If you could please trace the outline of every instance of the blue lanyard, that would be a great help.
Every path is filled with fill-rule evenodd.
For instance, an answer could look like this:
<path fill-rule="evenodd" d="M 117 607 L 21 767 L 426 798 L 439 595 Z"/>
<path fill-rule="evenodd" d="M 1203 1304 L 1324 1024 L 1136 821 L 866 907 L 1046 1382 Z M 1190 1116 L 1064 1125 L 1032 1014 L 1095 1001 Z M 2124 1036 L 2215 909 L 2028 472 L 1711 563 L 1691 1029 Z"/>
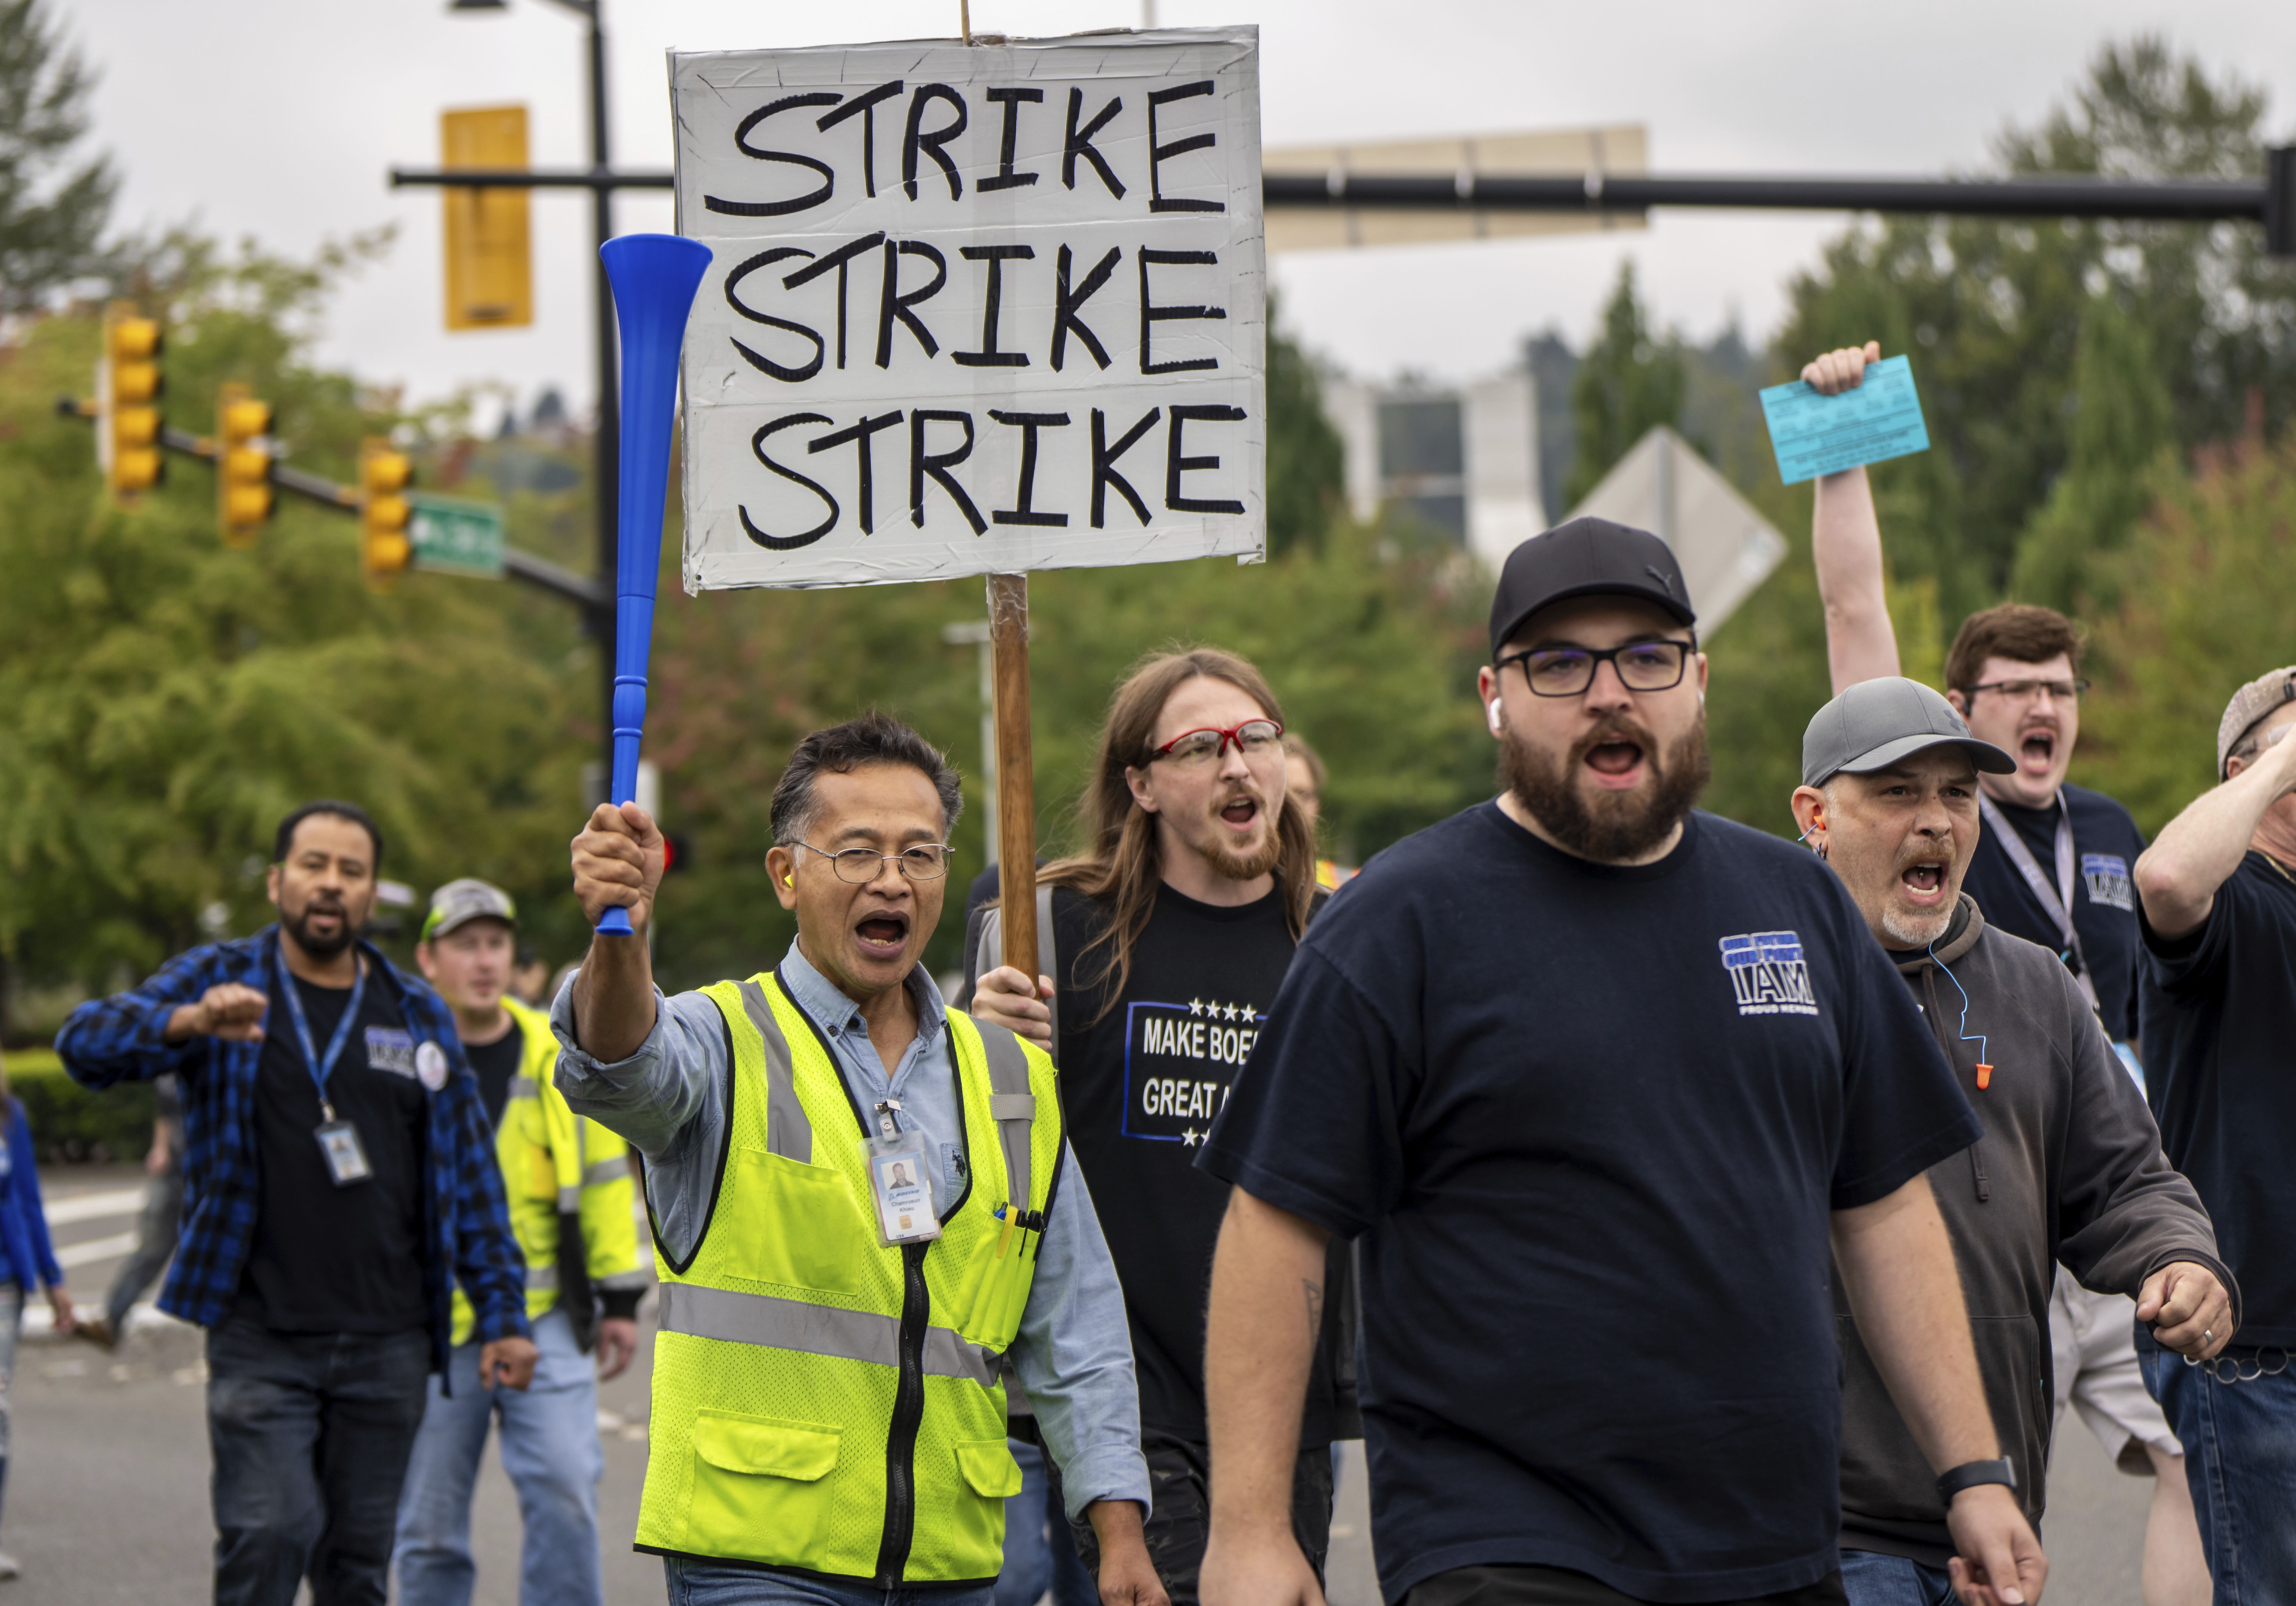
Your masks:
<path fill-rule="evenodd" d="M 349 999 L 322 1060 L 316 1052 L 296 980 L 282 963 L 279 967 L 283 990 L 306 1063 L 317 1091 L 324 1118 L 331 1122 L 336 1118 L 326 1095 L 326 1080 L 355 1028 L 360 1010 L 365 978 L 365 966 L 359 966 Z"/>

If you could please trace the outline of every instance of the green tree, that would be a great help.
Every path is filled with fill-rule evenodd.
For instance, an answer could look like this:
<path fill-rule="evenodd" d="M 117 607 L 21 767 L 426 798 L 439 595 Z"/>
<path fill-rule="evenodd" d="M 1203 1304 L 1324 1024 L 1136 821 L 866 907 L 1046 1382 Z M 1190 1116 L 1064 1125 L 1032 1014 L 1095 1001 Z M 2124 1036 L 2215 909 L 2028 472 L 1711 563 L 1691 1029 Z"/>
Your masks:
<path fill-rule="evenodd" d="M 1300 346 L 1279 327 L 1275 298 L 1269 296 L 1266 381 L 1267 397 L 1267 538 L 1271 553 L 1281 554 L 1298 543 L 1319 541 L 1338 511 L 1344 487 L 1344 450 L 1340 437 L 1321 409 L 1320 389 L 1315 368 Z"/>
<path fill-rule="evenodd" d="M 1565 489 L 1565 504 L 1577 504 L 1652 426 L 1679 422 L 1687 392 L 1686 366 L 1679 341 L 1671 335 L 1661 338 L 1652 330 L 1636 291 L 1634 264 L 1622 262 L 1618 284 L 1603 312 L 1601 332 L 1580 360 L 1572 387 L 1576 455 Z"/>
<path fill-rule="evenodd" d="M 2095 297 L 2083 313 L 2075 359 L 2072 411 L 2065 469 L 2020 538 L 2010 590 L 2016 598 L 2068 610 L 2087 604 L 2112 606 L 2111 568 L 2095 561 L 2119 549 L 2154 500 L 2162 471 L 2173 472 L 2174 424 L 2171 404 L 2144 326 L 2110 292 Z"/>
<path fill-rule="evenodd" d="M 2169 404 L 2169 431 L 2137 454 L 2229 438 L 2241 430 L 2251 389 L 2259 389 L 2275 426 L 2285 418 L 2296 369 L 2296 275 L 2264 256 L 2255 230 L 2234 225 L 1909 217 L 1854 227 L 1828 247 L 1819 266 L 1794 280 L 1792 313 L 1773 345 L 1778 373 L 1789 374 L 1815 352 L 1873 338 L 1913 358 L 1933 449 L 1874 471 L 1886 531 L 1899 573 L 1934 578 L 1948 620 L 1997 599 L 2011 579 L 2029 528 L 2044 548 L 2033 560 L 2036 580 L 2079 570 L 2061 522 L 2034 522 L 2071 457 L 2082 331 L 2099 299 L 2109 298 L 2152 354 Z M 2197 177 L 2254 176 L 2262 171 L 2263 92 L 2230 75 L 2216 78 L 2155 37 L 2104 45 L 2063 102 L 2031 128 L 2010 127 L 1996 143 L 1997 165 L 2005 172 Z"/>
<path fill-rule="evenodd" d="M 224 551 L 215 537 L 211 471 L 178 457 L 168 484 L 126 514 L 104 503 L 86 423 L 56 416 L 53 398 L 80 390 L 97 347 L 96 320 L 86 312 L 40 320 L 0 368 L 0 954 L 25 980 L 73 978 L 93 987 L 147 969 L 215 926 L 245 931 L 267 918 L 259 874 L 277 818 L 313 796 L 348 795 L 373 809 L 390 841 L 385 873 L 426 888 L 457 873 L 486 873 L 521 893 L 563 887 L 566 823 L 578 815 L 578 733 L 569 715 L 594 682 L 554 668 L 582 651 L 562 608 L 470 581 L 414 574 L 381 597 L 360 583 L 353 520 L 291 500 L 253 552 Z M 242 378 L 276 406 L 278 434 L 302 466 L 346 479 L 359 436 L 401 422 L 363 406 L 349 377 L 313 367 L 299 334 L 334 278 L 369 246 L 297 266 L 249 250 L 228 260 L 201 242 L 180 241 L 149 301 L 168 329 L 170 422 L 205 432 L 217 383 Z"/>
<path fill-rule="evenodd" d="M 2224 708 L 2236 687 L 2296 656 L 2296 433 L 2287 433 L 2269 450 L 2259 439 L 2205 451 L 2194 472 L 2168 481 L 2154 509 L 2113 560 L 2119 605 L 2096 621 L 2092 661 L 2100 684 L 2085 706 L 2074 779 L 2105 791 L 2126 804 L 2149 836 L 2215 781 L 2215 740 Z"/>
<path fill-rule="evenodd" d="M 119 182 L 107 157 L 99 155 L 75 162 L 73 153 L 88 131 L 86 100 L 95 80 L 77 53 L 64 45 L 61 29 L 43 0 L 0 0 L 0 314 L 37 307 L 60 286 L 93 267 Z"/>

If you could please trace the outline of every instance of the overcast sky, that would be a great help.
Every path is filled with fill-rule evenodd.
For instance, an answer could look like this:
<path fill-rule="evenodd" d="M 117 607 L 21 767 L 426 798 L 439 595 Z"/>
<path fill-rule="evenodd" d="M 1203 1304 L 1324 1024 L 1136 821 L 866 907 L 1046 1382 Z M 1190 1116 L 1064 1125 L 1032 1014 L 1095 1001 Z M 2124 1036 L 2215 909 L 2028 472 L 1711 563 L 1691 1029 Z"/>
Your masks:
<path fill-rule="evenodd" d="M 1636 122 L 1648 127 L 1652 168 L 1671 172 L 1939 174 L 1980 164 L 2003 123 L 2038 119 L 2103 40 L 2159 29 L 2210 65 L 2260 78 L 2272 95 L 2271 135 L 2296 132 L 2296 6 L 2281 0 L 1933 0 L 1914 8 L 1731 0 L 1729 4 L 1529 0 L 1155 0 L 1162 24 L 1259 23 L 1265 141 L 1267 146 Z M 388 167 L 436 165 L 441 109 L 523 102 L 537 166 L 586 160 L 586 87 L 580 20 L 545 0 L 512 0 L 507 12 L 449 14 L 445 0 L 70 1 L 55 10 L 103 79 L 95 95 L 96 135 L 125 170 L 119 222 L 130 227 L 190 219 L 212 233 L 300 255 L 328 237 L 396 223 L 395 250 L 347 287 L 328 311 L 322 357 L 422 400 L 492 382 L 512 387 L 522 408 L 552 382 L 579 409 L 590 400 L 587 201 L 573 191 L 534 194 L 537 320 L 529 331 L 444 333 L 437 192 L 386 188 Z M 1623 258 L 1634 258 L 1659 317 L 1702 339 L 1734 315 L 1759 340 L 1778 321 L 1786 282 L 1846 220 L 1828 215 L 1698 213 L 1658 212 L 1647 232 L 1285 257 L 1271 264 L 1289 324 L 1324 357 L 1372 378 L 1408 369 L 1456 379 L 1505 366 L 1522 334 L 1554 324 L 1582 344 Z M 665 169 L 672 161 L 664 50 L 841 43 L 955 34 L 958 0 L 607 0 L 617 165 Z M 1040 35 L 1142 22 L 1142 0 L 972 0 L 976 30 Z M 617 225 L 626 232 L 670 227 L 667 192 L 619 198 Z"/>

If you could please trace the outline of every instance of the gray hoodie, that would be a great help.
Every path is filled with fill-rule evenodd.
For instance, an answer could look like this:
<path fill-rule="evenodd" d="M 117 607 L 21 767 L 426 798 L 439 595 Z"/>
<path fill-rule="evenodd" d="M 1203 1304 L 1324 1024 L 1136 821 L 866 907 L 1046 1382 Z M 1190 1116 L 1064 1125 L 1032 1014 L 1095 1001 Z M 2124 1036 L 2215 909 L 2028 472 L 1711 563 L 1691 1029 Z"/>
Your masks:
<path fill-rule="evenodd" d="M 2054 1409 L 2048 1309 L 2054 1263 L 2061 1261 L 2085 1287 L 2134 1295 L 2152 1270 L 2181 1259 L 2209 1266 L 2239 1299 L 2195 1190 L 2166 1160 L 2150 1111 L 2063 963 L 2047 949 L 1988 927 L 1965 892 L 1953 928 L 1933 950 L 1893 955 L 1987 1131 L 1982 1141 L 1927 1172 L 1956 1251 L 1978 1361 L 2004 1454 L 2012 1458 L 2025 1514 L 2038 1528 Z M 1932 1470 L 1916 1446 L 1856 1330 L 1837 1278 L 1834 1300 L 1844 1358 L 1841 1545 L 1942 1566 L 1954 1553 Z M 1992 1067 L 1985 1088 L 1975 1078 L 1980 1057 Z"/>

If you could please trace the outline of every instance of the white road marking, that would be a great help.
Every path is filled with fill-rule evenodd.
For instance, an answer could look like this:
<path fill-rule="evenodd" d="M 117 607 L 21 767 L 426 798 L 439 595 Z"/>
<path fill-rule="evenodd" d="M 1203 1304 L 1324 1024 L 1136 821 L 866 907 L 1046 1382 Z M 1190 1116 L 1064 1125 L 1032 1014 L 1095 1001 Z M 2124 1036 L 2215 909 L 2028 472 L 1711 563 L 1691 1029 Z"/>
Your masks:
<path fill-rule="evenodd" d="M 44 1213 L 50 1226 L 54 1226 L 137 1214 L 143 1207 L 145 1191 L 140 1187 L 81 1194 L 46 1201 Z"/>
<path fill-rule="evenodd" d="M 120 1258 L 133 1252 L 139 1241 L 137 1234 L 132 1232 L 61 1247 L 54 1251 L 58 1266 L 64 1270 Z"/>

